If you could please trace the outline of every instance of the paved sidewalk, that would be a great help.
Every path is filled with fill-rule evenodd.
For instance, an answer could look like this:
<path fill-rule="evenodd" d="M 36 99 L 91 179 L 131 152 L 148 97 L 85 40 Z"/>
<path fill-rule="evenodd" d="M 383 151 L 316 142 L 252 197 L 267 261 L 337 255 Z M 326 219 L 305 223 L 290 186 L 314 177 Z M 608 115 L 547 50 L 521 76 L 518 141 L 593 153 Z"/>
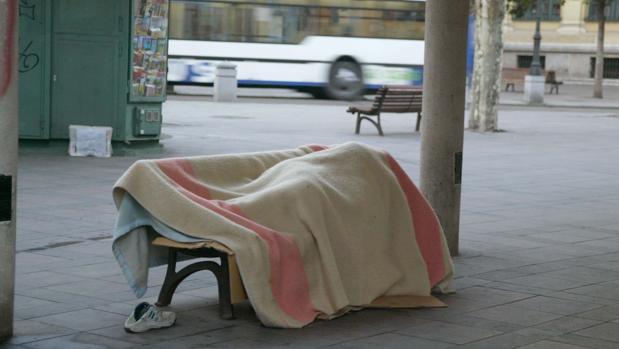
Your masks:
<path fill-rule="evenodd" d="M 206 273 L 197 273 L 181 284 L 170 308 L 179 313 L 176 327 L 133 336 L 123 331 L 123 321 L 137 303 L 111 254 L 111 232 L 116 217 L 110 191 L 115 181 L 137 157 L 114 157 L 109 159 L 73 158 L 30 150 L 21 153 L 18 189 L 18 238 L 15 337 L 3 348 L 314 348 L 319 347 L 342 348 L 619 348 L 619 116 L 609 111 L 577 111 L 536 108 L 507 108 L 501 109 L 499 125 L 507 132 L 484 134 L 466 131 L 465 139 L 461 229 L 461 255 L 455 258 L 457 294 L 443 297 L 449 308 L 426 310 L 365 310 L 328 322 L 318 322 L 298 331 L 261 328 L 248 303 L 235 308 L 239 319 L 225 322 L 217 317 L 215 279 Z M 236 103 L 214 103 L 199 97 L 173 97 L 164 105 L 163 152 L 149 157 L 179 156 L 281 149 L 309 143 L 333 144 L 349 141 L 364 142 L 390 151 L 414 179 L 418 179 L 420 135 L 414 132 L 414 118 L 401 115 L 384 116 L 385 137 L 379 137 L 369 123 L 362 126 L 362 136 L 353 135 L 354 119 L 344 112 L 347 103 L 306 100 L 242 100 Z M 163 267 L 152 270 L 147 301 L 153 301 L 163 280 Z"/>
<path fill-rule="evenodd" d="M 593 89 L 593 85 L 570 85 L 560 85 L 560 94 L 546 94 L 544 97 L 544 105 L 547 107 L 561 107 L 578 108 L 601 109 L 613 109 L 619 112 L 619 86 L 604 86 L 604 99 L 597 99 L 592 97 Z M 502 92 L 500 96 L 500 105 L 521 106 L 527 105 L 525 104 L 523 91 L 510 92 Z M 549 92 L 549 86 L 545 90 Z"/>

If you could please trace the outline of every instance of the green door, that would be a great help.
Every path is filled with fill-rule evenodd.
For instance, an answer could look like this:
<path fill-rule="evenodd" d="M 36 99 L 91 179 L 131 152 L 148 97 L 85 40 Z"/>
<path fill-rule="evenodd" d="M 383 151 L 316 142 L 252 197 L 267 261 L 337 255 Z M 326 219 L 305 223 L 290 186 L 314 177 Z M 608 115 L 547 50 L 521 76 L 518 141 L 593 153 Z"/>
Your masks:
<path fill-rule="evenodd" d="M 123 26 L 124 18 L 121 9 L 122 0 L 58 0 L 52 2 L 53 21 L 52 42 L 52 64 L 51 133 L 51 138 L 68 139 L 68 125 L 89 125 L 114 127 L 119 115 L 119 90 L 122 84 L 119 66 L 122 55 Z"/>

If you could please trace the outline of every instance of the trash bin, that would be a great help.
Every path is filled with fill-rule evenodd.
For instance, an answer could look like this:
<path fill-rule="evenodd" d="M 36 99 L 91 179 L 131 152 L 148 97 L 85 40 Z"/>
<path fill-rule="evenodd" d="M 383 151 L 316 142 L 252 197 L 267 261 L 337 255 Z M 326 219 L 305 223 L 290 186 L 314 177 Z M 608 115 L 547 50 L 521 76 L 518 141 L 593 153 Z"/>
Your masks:
<path fill-rule="evenodd" d="M 237 76 L 236 65 L 229 62 L 224 62 L 217 65 L 214 83 L 214 101 L 234 101 L 237 97 Z"/>

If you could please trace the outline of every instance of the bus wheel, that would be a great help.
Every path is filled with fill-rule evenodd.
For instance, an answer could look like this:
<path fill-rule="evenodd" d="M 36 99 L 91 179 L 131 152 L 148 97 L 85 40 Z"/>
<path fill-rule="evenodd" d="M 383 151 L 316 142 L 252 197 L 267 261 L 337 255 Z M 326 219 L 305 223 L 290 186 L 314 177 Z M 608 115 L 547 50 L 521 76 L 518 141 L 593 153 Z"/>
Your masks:
<path fill-rule="evenodd" d="M 330 98 L 341 100 L 351 100 L 358 99 L 362 94 L 364 90 L 364 85 L 361 67 L 357 63 L 349 61 L 336 61 L 331 67 L 329 73 L 329 80 L 325 91 Z"/>

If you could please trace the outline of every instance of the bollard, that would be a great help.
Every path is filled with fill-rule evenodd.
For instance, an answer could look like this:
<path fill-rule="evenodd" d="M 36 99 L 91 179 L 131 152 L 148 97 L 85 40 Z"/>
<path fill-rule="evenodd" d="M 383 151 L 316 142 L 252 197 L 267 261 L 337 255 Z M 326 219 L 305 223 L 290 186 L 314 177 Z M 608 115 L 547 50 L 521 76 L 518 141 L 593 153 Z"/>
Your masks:
<path fill-rule="evenodd" d="M 218 64 L 216 70 L 216 74 L 214 82 L 214 101 L 218 102 L 235 101 L 237 97 L 237 76 L 236 65 L 229 62 L 223 62 Z"/>

